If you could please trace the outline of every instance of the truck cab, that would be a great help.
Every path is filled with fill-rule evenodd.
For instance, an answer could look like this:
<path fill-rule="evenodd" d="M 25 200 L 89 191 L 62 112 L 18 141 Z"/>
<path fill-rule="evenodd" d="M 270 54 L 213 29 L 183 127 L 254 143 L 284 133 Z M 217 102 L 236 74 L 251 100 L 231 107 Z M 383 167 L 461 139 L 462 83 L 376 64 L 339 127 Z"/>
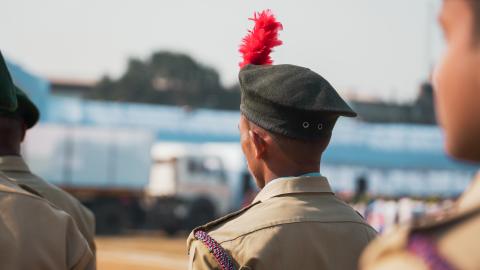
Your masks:
<path fill-rule="evenodd" d="M 173 234 L 180 230 L 189 230 L 225 214 L 230 210 L 231 190 L 228 180 L 225 166 L 221 156 L 210 152 L 200 145 L 193 145 L 169 143 L 156 144 L 152 151 L 152 165 L 149 184 L 146 190 L 150 210 L 148 216 L 148 224 L 164 229 L 168 234 Z"/>

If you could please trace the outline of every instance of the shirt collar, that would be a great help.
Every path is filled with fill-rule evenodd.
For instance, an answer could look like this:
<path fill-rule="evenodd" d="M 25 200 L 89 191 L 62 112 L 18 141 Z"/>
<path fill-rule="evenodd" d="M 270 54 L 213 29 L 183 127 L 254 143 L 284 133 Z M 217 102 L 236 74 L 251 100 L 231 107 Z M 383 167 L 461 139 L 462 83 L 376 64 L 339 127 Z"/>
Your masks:
<path fill-rule="evenodd" d="M 315 175 L 311 176 L 309 175 L 305 175 L 297 177 L 285 177 L 273 180 L 266 185 L 257 195 L 253 202 L 254 203 L 261 201 L 261 202 L 270 199 L 270 198 L 286 194 L 303 193 L 333 193 L 326 177 Z"/>
<path fill-rule="evenodd" d="M 29 172 L 30 170 L 28 166 L 25 162 L 23 158 L 20 156 L 0 156 L 0 171 L 10 171 L 25 172 Z"/>
<path fill-rule="evenodd" d="M 294 178 L 296 178 L 291 176 L 289 177 L 283 177 L 277 178 L 272 180 L 267 183 L 266 183 L 265 187 L 273 183 L 290 179 Z M 320 176 L 322 175 L 318 172 L 314 172 L 310 173 L 307 173 L 299 176 L 302 177 L 309 177 L 316 176 Z"/>

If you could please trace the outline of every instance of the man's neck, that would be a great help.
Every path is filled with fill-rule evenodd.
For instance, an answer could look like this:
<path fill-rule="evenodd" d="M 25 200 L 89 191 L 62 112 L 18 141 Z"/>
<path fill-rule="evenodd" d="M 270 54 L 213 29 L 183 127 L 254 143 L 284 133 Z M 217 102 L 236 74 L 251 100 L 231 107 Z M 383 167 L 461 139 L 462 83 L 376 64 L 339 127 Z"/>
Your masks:
<path fill-rule="evenodd" d="M 265 185 L 266 185 L 270 182 L 276 179 L 286 177 L 296 177 L 311 173 L 318 173 L 320 172 L 320 168 L 321 167 L 317 166 L 316 167 L 291 170 L 285 170 L 281 172 L 276 173 L 272 171 L 267 171 L 264 178 L 265 180 Z"/>
<path fill-rule="evenodd" d="M 0 156 L 20 156 L 20 146 L 18 145 L 19 146 L 4 145 L 0 145 Z"/>

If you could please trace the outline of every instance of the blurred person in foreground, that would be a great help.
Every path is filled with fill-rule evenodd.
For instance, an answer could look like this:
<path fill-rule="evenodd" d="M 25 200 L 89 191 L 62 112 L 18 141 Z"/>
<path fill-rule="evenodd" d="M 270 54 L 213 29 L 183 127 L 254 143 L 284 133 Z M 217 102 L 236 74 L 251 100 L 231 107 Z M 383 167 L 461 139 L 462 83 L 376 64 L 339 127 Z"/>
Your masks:
<path fill-rule="evenodd" d="M 28 270 L 32 269 L 47 270 L 86 270 L 95 269 L 95 260 L 87 242 L 78 229 L 72 217 L 46 200 L 29 185 L 11 178 L 4 174 L 2 169 L 0 173 L 0 269 Z M 24 102 L 18 98 L 18 90 L 13 84 L 4 61 L 0 52 L 0 149 L 2 153 L 17 154 L 19 149 L 9 148 L 8 142 L 12 143 L 14 138 L 11 133 L 11 127 L 18 127 L 26 124 L 11 117 L 19 111 L 18 106 Z M 21 133 L 20 127 L 16 132 Z M 7 151 L 8 148 L 14 152 Z"/>
<path fill-rule="evenodd" d="M 36 124 L 40 116 L 37 108 L 22 90 L 14 85 L 18 106 L 14 112 L 4 112 L 0 113 L 0 128 L 2 135 L 2 140 L 0 140 L 0 170 L 9 177 L 14 179 L 18 182 L 34 190 L 43 197 L 67 213 L 73 218 L 82 234 L 88 242 L 93 253 L 95 256 L 95 245 L 94 241 L 95 229 L 95 219 L 93 214 L 76 199 L 68 193 L 49 183 L 32 173 L 21 155 L 21 144 L 25 137 L 28 130 Z"/>
<path fill-rule="evenodd" d="M 239 126 L 242 148 L 250 171 L 261 190 L 250 205 L 239 211 L 195 229 L 187 240 L 190 259 L 189 264 L 190 269 L 307 269 L 343 270 L 356 269 L 359 256 L 366 245 L 377 233 L 366 223 L 360 215 L 334 195 L 326 178 L 320 174 L 320 159 L 330 140 L 332 130 L 339 116 L 357 116 L 354 112 L 323 77 L 306 68 L 292 65 L 271 65 L 269 54 L 272 47 L 282 44 L 277 35 L 282 26 L 268 10 L 254 15 L 255 27 L 244 40 L 240 50 L 244 55 L 239 77 L 242 94 L 240 109 L 241 113 Z"/>
<path fill-rule="evenodd" d="M 447 43 L 447 48 L 443 56 L 443 60 L 437 68 L 434 80 L 436 91 L 436 103 L 439 121 L 446 134 L 446 152 L 455 158 L 476 163 L 480 162 L 480 2 L 476 0 L 444 0 L 439 18 Z M 380 238 L 372 243 L 367 249 L 361 260 L 362 269 L 387 269 L 391 270 L 402 269 L 439 269 L 443 270 L 456 269 L 480 269 L 480 258 L 479 254 L 480 244 L 480 179 L 477 175 L 477 178 L 456 203 L 453 207 L 435 216 L 428 216 L 409 226 L 399 228 L 392 233 Z"/>

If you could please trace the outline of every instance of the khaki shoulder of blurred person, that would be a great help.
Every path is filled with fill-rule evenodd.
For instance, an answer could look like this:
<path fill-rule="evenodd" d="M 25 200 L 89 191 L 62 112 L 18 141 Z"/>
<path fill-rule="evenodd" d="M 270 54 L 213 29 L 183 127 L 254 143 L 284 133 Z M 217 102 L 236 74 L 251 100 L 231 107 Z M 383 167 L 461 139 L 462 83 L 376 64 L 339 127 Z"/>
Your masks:
<path fill-rule="evenodd" d="M 29 270 L 33 269 L 46 270 L 88 270 L 95 269 L 94 257 L 86 241 L 80 233 L 73 219 L 66 213 L 60 210 L 44 199 L 29 191 L 28 187 L 23 188 L 13 180 L 0 172 L 0 269 L 6 269 Z"/>
<path fill-rule="evenodd" d="M 447 44 L 441 64 L 437 67 L 434 82 L 436 91 L 435 96 L 436 105 L 439 121 L 445 133 L 445 147 L 448 154 L 454 158 L 476 163 L 480 162 L 480 43 L 480 1 L 474 0 L 444 0 L 439 18 Z M 373 242 L 364 253 L 361 262 L 361 269 L 480 269 L 480 257 L 478 253 L 480 246 L 480 180 L 478 175 L 476 179 L 460 198 L 453 209 L 449 209 L 433 219 L 425 218 L 419 223 L 408 228 L 401 228 L 396 231 Z M 423 240 L 426 245 L 411 247 L 415 238 Z"/>
<path fill-rule="evenodd" d="M 91 211 L 85 207 L 75 198 L 61 189 L 51 184 L 32 173 L 22 157 L 20 156 L 0 156 L 0 171 L 16 181 L 20 184 L 25 185 L 37 192 L 45 199 L 52 203 L 60 209 L 66 212 L 72 217 L 81 233 L 87 241 L 94 256 L 96 249 L 94 240 L 95 232 L 95 218 Z"/>
<path fill-rule="evenodd" d="M 361 268 L 370 270 L 385 269 L 393 270 L 400 269 L 439 269 L 438 264 L 447 265 L 445 269 L 480 269 L 480 258 L 477 254 L 480 247 L 480 177 L 478 177 L 453 208 L 434 216 L 423 218 L 413 224 L 406 226 L 402 226 L 387 234 L 378 238 L 369 245 L 362 256 L 360 264 Z M 433 246 L 419 249 L 425 254 L 419 254 L 419 250 L 412 246 L 412 238 L 419 235 L 427 239 Z M 434 262 L 428 260 L 435 260 Z"/>

